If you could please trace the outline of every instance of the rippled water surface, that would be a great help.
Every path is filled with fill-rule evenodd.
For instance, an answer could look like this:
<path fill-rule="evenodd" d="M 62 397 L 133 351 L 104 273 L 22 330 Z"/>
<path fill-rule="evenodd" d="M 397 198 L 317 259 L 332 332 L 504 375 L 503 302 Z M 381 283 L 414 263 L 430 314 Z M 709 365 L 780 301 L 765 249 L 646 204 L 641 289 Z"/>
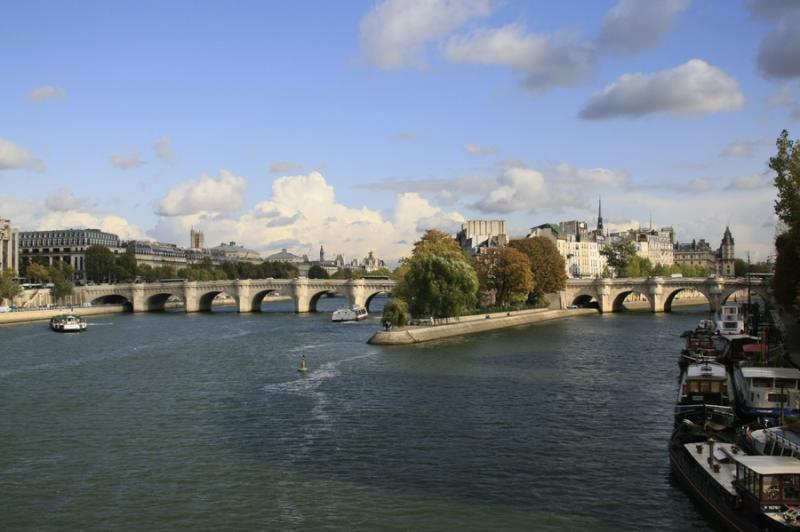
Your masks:
<path fill-rule="evenodd" d="M 342 300 L 321 301 L 322 313 L 296 316 L 285 303 L 271 303 L 262 314 L 240 315 L 228 311 L 188 315 L 180 313 L 117 315 L 90 318 L 89 332 L 77 335 L 53 334 L 44 323 L 0 327 L 0 530 L 51 529 L 88 530 L 302 530 L 307 529 L 516 530 L 706 530 L 708 525 L 684 493 L 670 482 L 667 448 L 677 376 L 678 334 L 705 316 L 701 311 L 658 315 L 638 312 L 576 318 L 477 336 L 411 347 L 379 348 L 364 343 L 379 325 L 375 318 L 359 324 L 331 324 L 330 313 Z M 303 353 L 312 369 L 306 376 L 295 371 Z"/>

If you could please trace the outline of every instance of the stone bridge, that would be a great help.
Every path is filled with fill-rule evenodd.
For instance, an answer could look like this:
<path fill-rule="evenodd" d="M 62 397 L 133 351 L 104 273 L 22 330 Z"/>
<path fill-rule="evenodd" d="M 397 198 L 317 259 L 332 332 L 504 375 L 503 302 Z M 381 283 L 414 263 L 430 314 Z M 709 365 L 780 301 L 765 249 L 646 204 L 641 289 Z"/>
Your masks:
<path fill-rule="evenodd" d="M 712 312 L 718 312 L 720 307 L 735 293 L 748 287 L 748 280 L 744 278 L 725 278 L 719 277 L 693 278 L 651 277 L 645 278 L 592 279 L 569 279 L 565 290 L 559 293 L 561 300 L 561 308 L 571 305 L 584 305 L 595 303 L 601 312 L 610 312 L 622 310 L 625 299 L 629 294 L 639 294 L 648 300 L 652 312 L 669 312 L 676 295 L 685 290 L 694 290 L 705 296 Z M 768 290 L 769 284 L 761 279 L 753 279 L 749 281 L 752 297 L 759 297 L 765 301 L 771 301 L 771 296 Z"/>
<path fill-rule="evenodd" d="M 269 294 L 287 296 L 293 300 L 295 313 L 316 312 L 317 301 L 324 295 L 333 294 L 344 296 L 350 305 L 359 304 L 368 307 L 373 297 L 379 294 L 390 294 L 395 286 L 394 281 L 369 279 L 339 280 L 298 278 L 300 279 L 265 279 L 192 282 L 188 281 L 145 283 L 95 285 L 75 288 L 75 293 L 83 303 L 106 304 L 111 303 L 124 304 L 134 312 L 164 310 L 167 301 L 175 296 L 184 302 L 185 312 L 210 311 L 215 297 L 220 294 L 226 294 L 235 300 L 240 313 L 260 311 L 263 299 Z"/>

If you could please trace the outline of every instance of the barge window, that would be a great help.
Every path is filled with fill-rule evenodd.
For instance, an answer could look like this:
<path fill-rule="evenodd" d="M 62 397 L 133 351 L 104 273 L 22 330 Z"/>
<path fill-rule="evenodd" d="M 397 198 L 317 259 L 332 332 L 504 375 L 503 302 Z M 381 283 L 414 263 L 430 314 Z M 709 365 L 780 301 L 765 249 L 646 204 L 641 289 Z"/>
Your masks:
<path fill-rule="evenodd" d="M 788 404 L 789 398 L 788 394 L 779 394 L 771 393 L 767 395 L 767 400 L 771 402 Z"/>
<path fill-rule="evenodd" d="M 793 389 L 797 389 L 797 381 L 794 379 L 784 379 L 777 378 L 775 381 L 775 388 Z"/>
<path fill-rule="evenodd" d="M 762 478 L 762 487 L 760 499 L 763 501 L 778 500 L 781 498 L 780 485 L 779 483 L 780 477 L 773 475 L 764 475 Z"/>
<path fill-rule="evenodd" d="M 766 387 L 770 388 L 773 387 L 773 379 L 769 378 L 753 378 L 751 382 L 751 387 Z"/>

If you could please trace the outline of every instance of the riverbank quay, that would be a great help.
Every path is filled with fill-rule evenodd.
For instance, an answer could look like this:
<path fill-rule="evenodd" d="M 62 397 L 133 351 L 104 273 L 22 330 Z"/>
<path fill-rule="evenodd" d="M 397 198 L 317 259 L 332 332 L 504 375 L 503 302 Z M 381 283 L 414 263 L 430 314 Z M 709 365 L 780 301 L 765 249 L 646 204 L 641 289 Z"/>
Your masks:
<path fill-rule="evenodd" d="M 126 312 L 125 305 L 101 305 L 103 306 L 83 307 L 61 307 L 49 309 L 29 310 L 0 313 L 0 325 L 31 322 L 46 321 L 57 315 L 67 314 L 71 314 L 79 316 L 88 316 L 119 313 Z"/>
<path fill-rule="evenodd" d="M 377 332 L 368 340 L 367 344 L 380 345 L 404 345 L 472 334 L 488 331 L 583 315 L 598 314 L 597 309 L 577 309 L 559 310 L 535 309 L 529 310 L 473 315 L 453 319 L 459 320 L 450 323 L 427 326 L 413 326 Z"/>

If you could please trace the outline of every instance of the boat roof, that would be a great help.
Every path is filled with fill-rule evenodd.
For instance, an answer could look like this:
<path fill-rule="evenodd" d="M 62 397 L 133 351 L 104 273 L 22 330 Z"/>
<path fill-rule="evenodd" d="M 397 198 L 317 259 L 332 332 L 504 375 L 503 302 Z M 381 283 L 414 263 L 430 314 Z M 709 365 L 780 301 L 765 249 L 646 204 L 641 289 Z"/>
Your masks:
<path fill-rule="evenodd" d="M 768 456 L 764 455 L 744 456 L 745 455 L 736 457 L 736 461 L 760 475 L 793 474 L 800 474 L 800 460 L 791 456 Z"/>
<path fill-rule="evenodd" d="M 686 369 L 686 374 L 688 378 L 706 377 L 719 378 L 725 378 L 726 374 L 726 369 L 722 364 L 716 363 L 697 363 L 688 365 Z"/>
<path fill-rule="evenodd" d="M 775 367 L 744 366 L 739 368 L 743 377 L 750 378 L 766 377 L 789 378 L 800 378 L 800 370 L 795 368 Z"/>

